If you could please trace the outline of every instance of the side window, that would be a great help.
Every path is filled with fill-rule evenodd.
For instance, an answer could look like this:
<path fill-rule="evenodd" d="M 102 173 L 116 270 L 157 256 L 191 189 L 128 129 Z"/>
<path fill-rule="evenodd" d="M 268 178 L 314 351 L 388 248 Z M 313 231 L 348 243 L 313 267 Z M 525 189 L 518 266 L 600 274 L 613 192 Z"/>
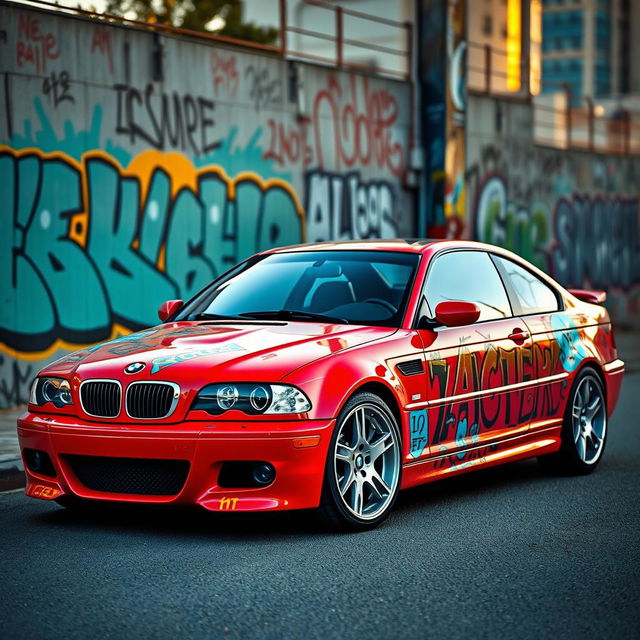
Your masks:
<path fill-rule="evenodd" d="M 476 303 L 480 309 L 480 321 L 504 318 L 512 315 L 506 291 L 495 266 L 487 253 L 480 251 L 455 251 L 435 258 L 435 261 L 429 270 L 424 290 L 429 315 L 433 316 L 436 305 L 443 301 L 457 300 Z"/>
<path fill-rule="evenodd" d="M 559 307 L 558 298 L 555 292 L 545 283 L 529 271 L 510 260 L 497 256 L 493 257 L 503 270 L 509 280 L 512 289 L 516 296 L 523 315 L 557 311 Z"/>

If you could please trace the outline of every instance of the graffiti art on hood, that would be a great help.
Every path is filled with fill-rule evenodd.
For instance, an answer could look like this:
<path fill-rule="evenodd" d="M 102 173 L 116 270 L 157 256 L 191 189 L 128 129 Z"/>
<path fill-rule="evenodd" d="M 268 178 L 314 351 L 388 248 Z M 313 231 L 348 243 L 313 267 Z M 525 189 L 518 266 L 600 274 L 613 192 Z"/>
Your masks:
<path fill-rule="evenodd" d="M 225 344 L 227 345 L 218 346 L 204 347 L 196 349 L 184 350 L 176 354 L 162 357 L 152 360 L 152 365 L 151 374 L 155 374 L 164 368 L 202 357 L 211 355 L 228 353 L 245 350 L 243 347 L 235 343 Z"/>

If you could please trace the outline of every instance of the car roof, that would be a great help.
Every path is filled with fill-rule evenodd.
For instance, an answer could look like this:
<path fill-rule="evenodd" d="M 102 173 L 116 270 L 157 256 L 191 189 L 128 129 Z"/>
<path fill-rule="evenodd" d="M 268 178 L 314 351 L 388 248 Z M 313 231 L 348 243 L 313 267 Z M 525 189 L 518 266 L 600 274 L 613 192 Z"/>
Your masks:
<path fill-rule="evenodd" d="M 275 248 L 262 252 L 262 255 L 276 253 L 323 251 L 333 250 L 338 251 L 357 250 L 366 251 L 387 251 L 406 252 L 424 255 L 428 259 L 441 252 L 457 249 L 480 250 L 503 256 L 525 267 L 542 278 L 555 288 L 563 290 L 562 286 L 542 270 L 516 254 L 502 247 L 475 241 L 467 240 L 396 238 L 394 239 L 378 239 L 333 241 L 304 244 Z"/>
<path fill-rule="evenodd" d="M 263 253 L 286 253 L 290 252 L 359 250 L 374 251 L 394 251 L 416 253 L 422 254 L 430 250 L 436 249 L 448 249 L 459 248 L 493 250 L 501 251 L 498 247 L 474 241 L 460 240 L 405 238 L 393 238 L 391 239 L 378 239 L 331 241 L 295 245 L 270 249 Z"/>

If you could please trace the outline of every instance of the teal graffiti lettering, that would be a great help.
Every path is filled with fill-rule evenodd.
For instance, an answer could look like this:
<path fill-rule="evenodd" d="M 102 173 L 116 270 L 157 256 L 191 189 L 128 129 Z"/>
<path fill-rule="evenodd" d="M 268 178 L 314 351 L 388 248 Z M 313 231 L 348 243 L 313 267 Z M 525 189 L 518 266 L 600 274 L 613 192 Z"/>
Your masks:
<path fill-rule="evenodd" d="M 187 350 L 171 355 L 155 359 L 152 362 L 151 375 L 167 367 L 210 355 L 227 353 L 237 351 L 244 351 L 243 347 L 234 343 L 222 346 L 210 347 L 204 347 L 199 349 Z"/>
<path fill-rule="evenodd" d="M 64 153 L 49 153 L 0 147 L 0 184 L 5 214 L 0 217 L 0 276 L 4 285 L 0 315 L 0 341 L 19 351 L 34 352 L 48 348 L 58 339 L 85 344 L 109 338 L 117 328 L 137 330 L 156 323 L 155 311 L 165 299 L 187 299 L 223 271 L 248 256 L 278 244 L 294 244 L 303 240 L 302 211 L 295 193 L 283 178 L 266 179 L 246 171 L 236 180 L 214 165 L 200 169 L 188 165 L 169 174 L 160 152 L 146 152 L 151 169 L 147 177 L 138 169 L 123 169 L 116 160 L 102 152 L 85 153 L 80 163 Z"/>
<path fill-rule="evenodd" d="M 409 413 L 410 425 L 410 454 L 413 458 L 417 458 L 421 456 L 428 443 L 428 418 L 426 409 L 417 411 L 413 411 Z"/>

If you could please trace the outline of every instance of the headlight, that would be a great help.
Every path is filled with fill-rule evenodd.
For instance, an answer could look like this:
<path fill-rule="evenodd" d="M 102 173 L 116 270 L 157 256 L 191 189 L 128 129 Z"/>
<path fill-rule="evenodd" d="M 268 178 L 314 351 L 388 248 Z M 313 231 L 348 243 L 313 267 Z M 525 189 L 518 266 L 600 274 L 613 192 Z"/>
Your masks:
<path fill-rule="evenodd" d="M 72 404 L 71 389 L 69 382 L 66 379 L 53 377 L 39 377 L 34 380 L 31 388 L 30 399 L 30 403 L 40 406 L 50 402 L 59 408 Z"/>
<path fill-rule="evenodd" d="M 273 398 L 270 406 L 266 413 L 303 413 L 308 411 L 312 408 L 310 402 L 307 398 L 301 391 L 294 387 L 286 385 L 271 385 L 271 389 L 273 394 Z"/>
<path fill-rule="evenodd" d="M 199 393 L 191 409 L 203 410 L 213 415 L 219 415 L 231 409 L 239 410 L 249 415 L 305 413 L 311 409 L 311 403 L 304 393 L 295 387 L 288 385 L 252 383 L 216 383 L 204 387 Z"/>

